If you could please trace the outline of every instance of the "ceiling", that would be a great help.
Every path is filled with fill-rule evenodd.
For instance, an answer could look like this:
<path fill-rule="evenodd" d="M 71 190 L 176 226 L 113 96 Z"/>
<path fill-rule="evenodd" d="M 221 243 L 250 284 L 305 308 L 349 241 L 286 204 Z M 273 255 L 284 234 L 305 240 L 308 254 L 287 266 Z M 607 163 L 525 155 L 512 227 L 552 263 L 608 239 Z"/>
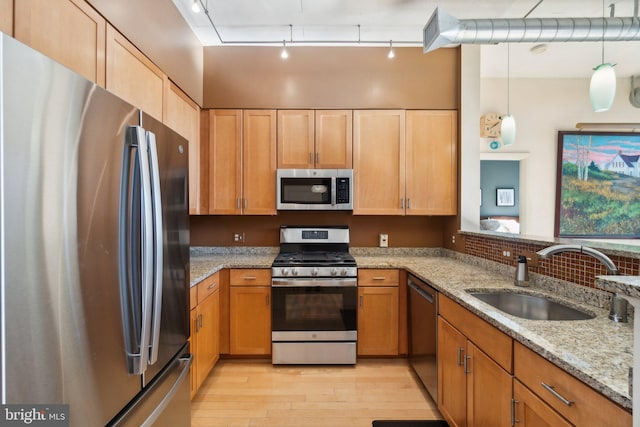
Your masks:
<path fill-rule="evenodd" d="M 295 45 L 357 45 L 359 39 L 362 46 L 387 46 L 392 39 L 394 46 L 422 46 L 422 30 L 436 7 L 459 19 L 486 18 L 522 18 L 530 12 L 528 18 L 575 17 L 603 17 L 603 0 L 466 0 L 260 0 L 201 0 L 206 7 L 220 37 L 216 33 L 205 13 L 196 14 L 191 9 L 192 0 L 172 0 L 203 45 L 279 45 L 284 40 Z M 577 42 L 573 43 L 549 43 L 543 53 L 534 53 L 530 50 L 535 44 L 522 43 L 483 45 L 481 49 L 481 77 L 505 77 L 507 72 L 507 46 L 509 46 L 509 76 L 515 77 L 560 78 L 589 78 L 594 67 L 602 62 L 603 43 Z M 640 41 L 635 42 L 605 42 L 604 47 L 604 61 L 617 64 L 615 68 L 618 77 L 640 76 Z M 634 13 L 634 0 L 607 0 L 605 14 L 609 15 L 609 4 L 615 4 L 615 17 L 631 17 Z"/>

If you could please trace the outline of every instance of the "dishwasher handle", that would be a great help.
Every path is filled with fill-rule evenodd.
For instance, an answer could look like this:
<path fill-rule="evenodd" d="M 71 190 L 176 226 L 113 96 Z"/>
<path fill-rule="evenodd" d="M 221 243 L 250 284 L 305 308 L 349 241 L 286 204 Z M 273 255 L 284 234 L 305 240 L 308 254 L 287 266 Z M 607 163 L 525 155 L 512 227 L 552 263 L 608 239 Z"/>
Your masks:
<path fill-rule="evenodd" d="M 428 301 L 429 303 L 434 304 L 435 300 L 434 296 L 430 294 L 421 288 L 410 279 L 409 278 L 407 283 L 410 288 L 414 290 L 420 295 Z"/>

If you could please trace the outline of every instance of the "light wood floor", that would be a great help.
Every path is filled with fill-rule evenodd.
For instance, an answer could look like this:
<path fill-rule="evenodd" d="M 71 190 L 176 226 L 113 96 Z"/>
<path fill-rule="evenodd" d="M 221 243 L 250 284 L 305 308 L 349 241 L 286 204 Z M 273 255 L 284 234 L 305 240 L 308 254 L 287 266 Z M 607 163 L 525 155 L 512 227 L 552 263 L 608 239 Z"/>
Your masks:
<path fill-rule="evenodd" d="M 433 401 L 421 385 L 405 359 L 359 359 L 355 366 L 296 366 L 286 365 L 274 366 L 268 361 L 220 360 L 192 401 L 192 427 L 240 427 L 268 426 L 273 427 L 371 427 L 372 421 L 380 419 L 442 419 Z"/>

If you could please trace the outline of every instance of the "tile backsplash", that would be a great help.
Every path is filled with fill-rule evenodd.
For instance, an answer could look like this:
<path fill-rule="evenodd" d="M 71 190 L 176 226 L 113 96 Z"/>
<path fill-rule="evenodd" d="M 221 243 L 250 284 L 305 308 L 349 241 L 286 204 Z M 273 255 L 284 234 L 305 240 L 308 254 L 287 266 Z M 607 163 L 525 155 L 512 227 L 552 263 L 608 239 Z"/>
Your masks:
<path fill-rule="evenodd" d="M 557 279 L 564 280 L 594 289 L 595 276 L 606 275 L 607 271 L 604 265 L 592 257 L 578 253 L 564 253 L 545 259 L 538 259 L 536 267 L 536 260 L 529 261 L 529 271 Z M 469 234 L 465 236 L 465 253 L 474 256 L 515 267 L 518 255 L 530 255 L 550 245 L 515 240 L 511 238 L 502 238 L 498 236 L 481 236 Z M 640 259 L 627 257 L 619 255 L 609 255 L 606 250 L 602 251 L 609 256 L 619 269 L 621 275 L 627 275 L 636 276 L 640 275 Z"/>

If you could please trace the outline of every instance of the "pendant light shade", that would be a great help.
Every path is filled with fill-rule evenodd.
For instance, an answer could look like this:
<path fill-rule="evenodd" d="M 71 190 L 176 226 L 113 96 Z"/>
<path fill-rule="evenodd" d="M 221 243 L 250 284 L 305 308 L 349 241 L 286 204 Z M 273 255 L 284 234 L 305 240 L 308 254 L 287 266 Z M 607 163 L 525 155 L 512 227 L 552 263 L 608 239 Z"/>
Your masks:
<path fill-rule="evenodd" d="M 514 119 L 512 115 L 508 114 L 502 117 L 501 130 L 501 137 L 503 146 L 508 146 L 513 144 L 515 140 L 516 132 L 516 124 Z"/>
<path fill-rule="evenodd" d="M 594 69 L 594 73 L 592 75 L 590 85 L 590 99 L 593 111 L 596 112 L 603 112 L 609 110 L 614 100 L 616 89 L 616 79 L 615 72 L 613 68 L 614 65 L 609 63 L 602 63 Z"/>
<path fill-rule="evenodd" d="M 280 54 L 281 58 L 284 60 L 288 59 L 289 55 L 287 50 L 286 47 L 286 41 L 283 40 L 283 47 Z"/>
<path fill-rule="evenodd" d="M 200 0 L 193 0 L 191 7 L 192 11 L 195 13 L 200 13 L 201 11 L 201 10 L 200 6 L 198 2 Z"/>

